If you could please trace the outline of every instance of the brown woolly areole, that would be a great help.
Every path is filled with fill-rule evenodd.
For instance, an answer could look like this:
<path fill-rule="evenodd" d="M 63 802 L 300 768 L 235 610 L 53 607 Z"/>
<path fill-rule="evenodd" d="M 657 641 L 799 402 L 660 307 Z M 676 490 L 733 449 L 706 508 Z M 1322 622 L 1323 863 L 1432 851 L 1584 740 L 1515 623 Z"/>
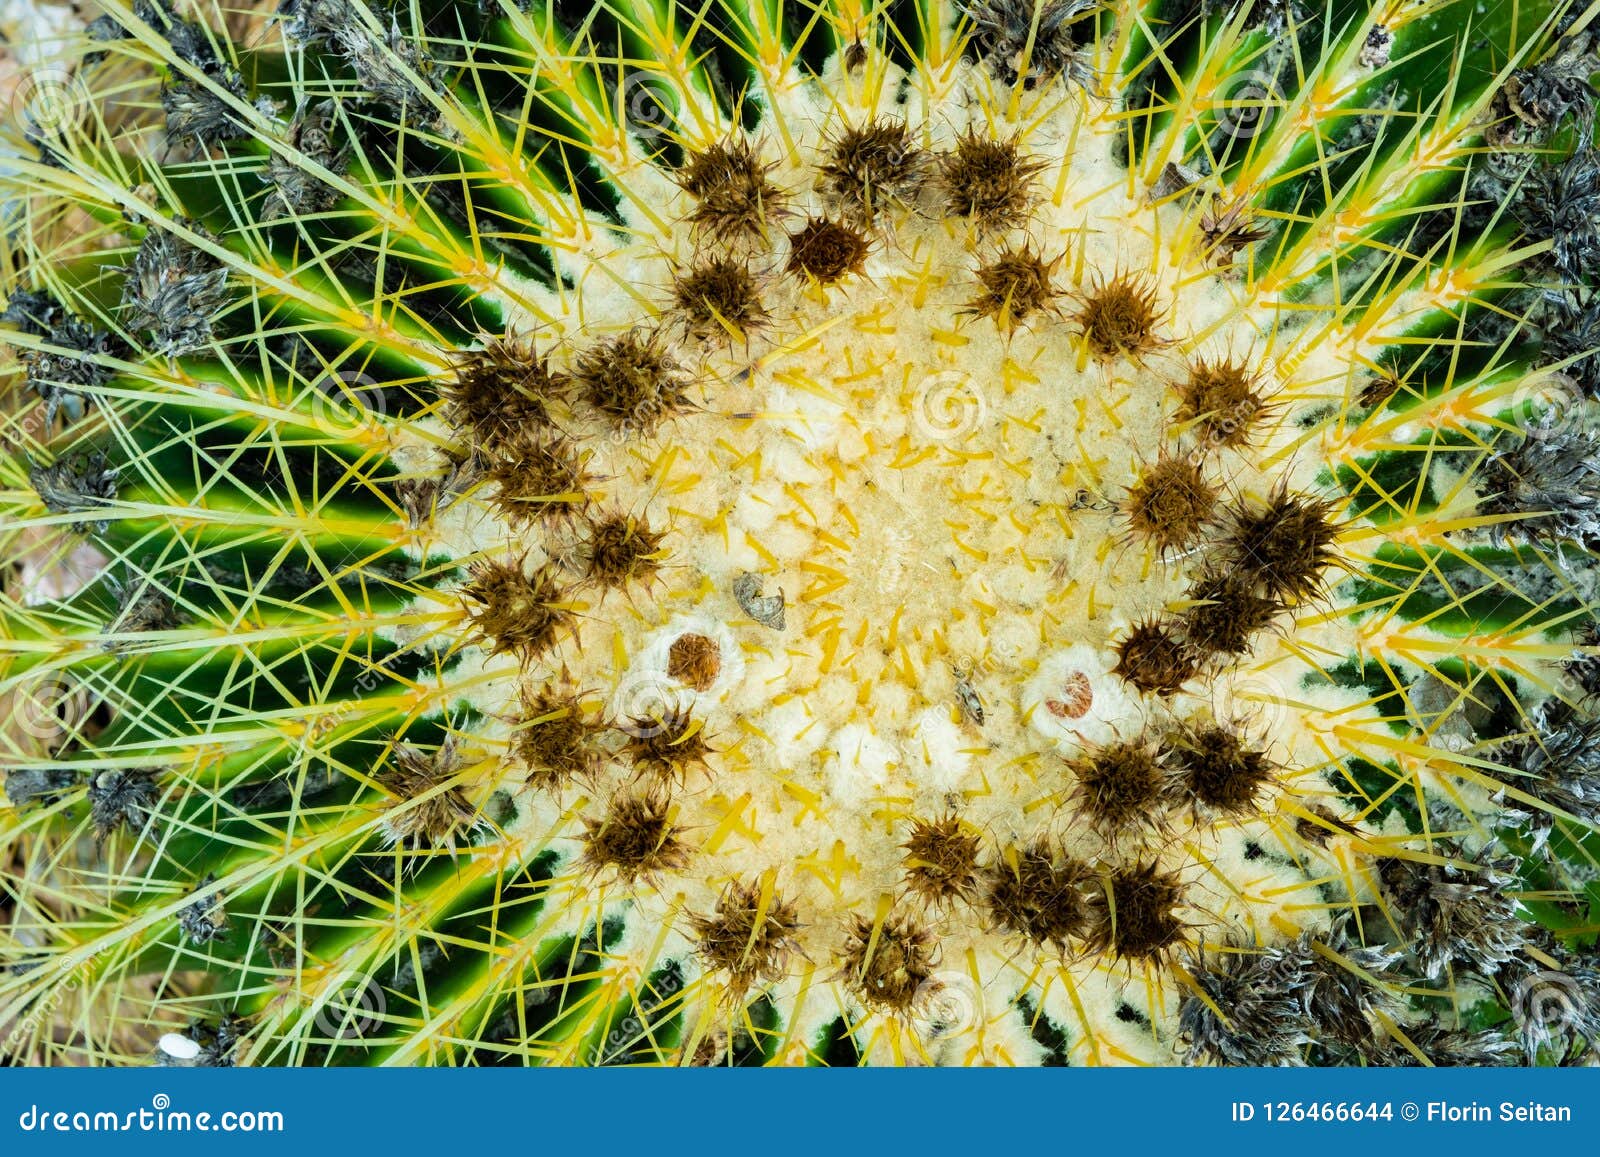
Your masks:
<path fill-rule="evenodd" d="M 716 641 L 704 635 L 690 632 L 678 637 L 669 648 L 667 674 L 697 691 L 708 691 L 721 671 L 721 651 Z"/>

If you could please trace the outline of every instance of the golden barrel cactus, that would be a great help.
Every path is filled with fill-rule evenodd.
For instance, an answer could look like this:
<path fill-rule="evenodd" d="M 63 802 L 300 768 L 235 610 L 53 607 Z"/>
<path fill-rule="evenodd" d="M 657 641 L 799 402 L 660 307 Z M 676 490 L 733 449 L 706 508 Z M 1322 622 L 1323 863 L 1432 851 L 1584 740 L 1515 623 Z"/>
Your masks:
<path fill-rule="evenodd" d="M 58 1064 L 1486 1064 L 1575 1062 L 1600 1034 L 1594 941 L 1600 776 L 1592 614 L 1600 515 L 1595 9 L 1439 0 L 898 0 L 285 2 L 260 34 L 230 38 L 218 11 L 102 0 L 100 17 L 37 70 L 10 132 L 4 323 L 28 406 L 8 419 L 1 502 L 15 575 L 0 614 L 0 688 L 10 709 L 0 830 L 0 1014 L 10 1057 Z M 98 560 L 86 581 L 46 584 L 38 544 Z"/>

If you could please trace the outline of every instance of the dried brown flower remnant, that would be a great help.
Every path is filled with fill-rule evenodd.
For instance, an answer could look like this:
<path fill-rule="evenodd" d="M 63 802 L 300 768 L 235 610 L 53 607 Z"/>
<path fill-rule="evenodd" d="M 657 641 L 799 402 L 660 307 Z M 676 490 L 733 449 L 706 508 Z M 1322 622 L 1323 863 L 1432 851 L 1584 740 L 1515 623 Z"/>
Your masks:
<path fill-rule="evenodd" d="M 1238 656 L 1250 651 L 1257 635 L 1268 628 L 1283 606 L 1277 599 L 1257 593 L 1255 583 L 1247 576 L 1218 570 L 1213 573 L 1203 573 L 1189 588 L 1187 595 L 1192 604 L 1182 615 L 1183 636 L 1195 650 L 1209 655 Z"/>
<path fill-rule="evenodd" d="M 458 428 L 470 432 L 476 444 L 490 449 L 516 437 L 537 434 L 555 426 L 554 405 L 564 398 L 569 385 L 567 377 L 551 370 L 548 357 L 540 354 L 532 335 L 509 333 L 486 343 L 481 349 L 465 351 L 455 355 L 451 375 L 442 388 L 446 417 Z"/>
<path fill-rule="evenodd" d="M 664 795 L 652 793 L 641 795 L 623 795 L 613 800 L 604 818 L 585 820 L 583 860 L 594 869 L 610 868 L 624 881 L 649 880 L 663 872 L 682 868 L 688 861 L 689 849 L 678 837 L 669 803 Z"/>
<path fill-rule="evenodd" d="M 690 918 L 698 944 L 698 953 L 709 968 L 728 974 L 733 990 L 741 992 L 756 984 L 781 978 L 793 953 L 797 950 L 796 936 L 800 928 L 796 907 L 758 881 L 746 884 L 732 883 L 723 893 L 712 916 Z"/>
<path fill-rule="evenodd" d="M 785 197 L 767 178 L 771 167 L 760 160 L 751 140 L 735 137 L 703 150 L 691 152 L 677 175 L 678 184 L 697 202 L 689 215 L 689 221 L 713 237 L 725 240 L 741 235 L 759 235 L 782 210 Z"/>
<path fill-rule="evenodd" d="M 787 265 L 788 272 L 809 276 L 824 286 L 833 284 L 850 275 L 862 273 L 871 246 L 865 236 L 847 224 L 825 218 L 812 217 L 796 232 L 790 235 L 790 253 Z"/>
<path fill-rule="evenodd" d="M 1112 672 L 1144 693 L 1165 696 L 1175 694 L 1199 669 L 1190 646 L 1171 626 L 1152 620 L 1134 626 L 1115 646 L 1119 659 Z"/>
<path fill-rule="evenodd" d="M 959 898 L 970 898 L 976 889 L 980 840 L 976 832 L 953 814 L 934 821 L 918 820 L 913 822 L 911 834 L 903 845 L 905 853 L 902 861 L 908 888 L 929 901 L 943 903 Z"/>
<path fill-rule="evenodd" d="M 1189 728 L 1170 739 L 1167 745 L 1176 775 L 1174 781 L 1194 805 L 1232 814 L 1247 813 L 1255 808 L 1261 795 L 1271 783 L 1275 769 L 1266 754 L 1232 730 L 1216 725 Z"/>
<path fill-rule="evenodd" d="M 712 750 L 706 739 L 701 722 L 684 709 L 674 706 L 663 711 L 660 717 L 636 717 L 623 720 L 619 726 L 630 736 L 622 751 L 638 771 L 661 779 L 681 782 L 692 768 L 704 767 Z"/>
<path fill-rule="evenodd" d="M 1164 344 L 1155 332 L 1159 321 L 1156 291 L 1147 281 L 1130 274 L 1119 274 L 1107 280 L 1097 279 L 1081 296 L 1075 318 L 1081 333 L 1090 350 L 1100 357 L 1108 358 L 1120 355 L 1134 357 L 1152 350 Z"/>
<path fill-rule="evenodd" d="M 521 435 L 503 444 L 488 464 L 485 472 L 488 480 L 495 484 L 493 501 L 509 523 L 520 526 L 571 517 L 588 501 L 587 491 L 594 479 L 587 469 L 586 458 L 564 439 Z"/>
<path fill-rule="evenodd" d="M 478 636 L 491 644 L 491 654 L 515 651 L 528 661 L 549 649 L 572 618 L 571 609 L 565 602 L 553 567 L 546 565 L 529 574 L 521 563 L 487 560 L 472 565 L 470 582 L 461 590 Z"/>
<path fill-rule="evenodd" d="M 999 140 L 970 131 L 957 140 L 954 150 L 940 158 L 938 178 L 945 209 L 951 214 L 968 218 L 984 233 L 997 233 L 1019 228 L 1027 222 L 1035 194 L 1036 177 L 1047 166 L 1044 160 L 1023 157 L 1018 139 Z"/>
<path fill-rule="evenodd" d="M 1234 359 L 1207 360 L 1198 358 L 1190 367 L 1188 377 L 1175 388 L 1181 402 L 1176 416 L 1179 422 L 1194 424 L 1206 442 L 1225 447 L 1237 447 L 1247 443 L 1254 427 L 1267 412 L 1267 404 L 1261 393 L 1258 376 L 1244 362 Z"/>
<path fill-rule="evenodd" d="M 1106 879 L 1094 909 L 1093 925 L 1089 935 L 1090 945 L 1099 951 L 1110 951 L 1121 957 L 1139 960 L 1156 960 L 1182 940 L 1186 926 L 1177 914 L 1183 903 L 1184 888 L 1176 872 L 1164 872 L 1153 862 L 1142 866 L 1116 870 Z"/>
<path fill-rule="evenodd" d="M 380 785 L 395 801 L 385 810 L 382 827 L 389 844 L 411 850 L 443 847 L 452 849 L 478 825 L 478 811 L 463 792 L 458 779 L 462 764 L 453 736 L 432 754 L 406 744 L 397 744 L 393 751 L 393 766 L 379 776 Z"/>
<path fill-rule="evenodd" d="M 856 916 L 844 950 L 843 974 L 867 1004 L 901 1012 L 910 1008 L 922 987 L 933 974 L 936 943 L 933 933 L 904 914 L 889 913 L 880 924 L 865 916 Z"/>
<path fill-rule="evenodd" d="M 668 350 L 665 338 L 660 334 L 635 329 L 587 348 L 579 354 L 572 375 L 587 402 L 621 427 L 647 433 L 663 421 L 690 408 L 689 379 Z"/>
<path fill-rule="evenodd" d="M 766 323 L 768 315 L 760 299 L 759 287 L 748 266 L 737 259 L 714 257 L 696 263 L 675 277 L 673 289 L 676 307 L 683 315 L 691 332 L 699 336 L 739 336 Z"/>
<path fill-rule="evenodd" d="M 920 188 L 927 170 L 926 155 L 916 146 L 910 127 L 903 121 L 877 119 L 858 127 L 847 127 L 829 140 L 817 167 L 819 191 L 843 213 L 856 221 L 868 222 L 891 205 L 908 203 Z"/>
<path fill-rule="evenodd" d="M 1129 492 L 1125 506 L 1134 532 L 1163 552 L 1186 550 L 1196 544 L 1214 512 L 1219 492 L 1208 480 L 1199 463 L 1187 457 L 1164 456 L 1144 471 Z"/>
<path fill-rule="evenodd" d="M 666 535 L 655 531 L 643 520 L 614 513 L 604 517 L 592 526 L 585 546 L 588 562 L 588 579 L 605 588 L 619 588 L 648 577 L 658 569 L 664 551 L 661 544 Z"/>
<path fill-rule="evenodd" d="M 1047 261 L 1027 244 L 1020 247 L 1007 247 L 977 270 L 977 275 L 981 292 L 968 306 L 969 312 L 994 319 L 1002 330 L 1009 330 L 1031 317 L 1051 309 L 1058 292 L 1051 279 L 1059 260 Z"/>
<path fill-rule="evenodd" d="M 593 771 L 604 757 L 597 742 L 600 732 L 584 703 L 576 695 L 559 693 L 549 686 L 525 695 L 511 740 L 512 752 L 527 768 L 527 784 L 547 791 L 563 787 Z"/>
<path fill-rule="evenodd" d="M 1039 945 L 1053 944 L 1061 950 L 1087 930 L 1090 915 L 1088 889 L 1093 877 L 1086 866 L 1040 842 L 1025 849 L 1007 848 L 1000 861 L 985 872 L 987 910 L 996 924 Z"/>
<path fill-rule="evenodd" d="M 1223 546 L 1227 563 L 1260 584 L 1269 597 L 1300 600 L 1316 595 L 1323 588 L 1324 572 L 1337 561 L 1333 547 L 1339 531 L 1332 517 L 1333 505 L 1330 501 L 1279 489 L 1264 502 L 1235 508 Z"/>
<path fill-rule="evenodd" d="M 1074 798 L 1080 813 L 1102 837 L 1112 840 L 1131 832 L 1142 832 L 1160 820 L 1162 803 L 1168 792 L 1168 771 L 1162 766 L 1156 750 L 1148 743 L 1138 740 L 1113 743 L 1088 753 L 1073 761 L 1071 766 L 1077 778 Z"/>

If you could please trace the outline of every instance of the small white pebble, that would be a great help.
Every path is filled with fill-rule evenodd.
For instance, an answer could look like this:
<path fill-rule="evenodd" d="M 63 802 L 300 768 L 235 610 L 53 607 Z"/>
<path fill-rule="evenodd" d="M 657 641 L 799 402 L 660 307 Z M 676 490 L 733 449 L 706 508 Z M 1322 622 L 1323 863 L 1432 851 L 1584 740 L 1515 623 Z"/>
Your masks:
<path fill-rule="evenodd" d="M 170 1057 L 179 1060 L 192 1060 L 199 1056 L 201 1049 L 198 1043 L 178 1033 L 167 1033 L 162 1036 L 157 1044 L 160 1050 Z"/>

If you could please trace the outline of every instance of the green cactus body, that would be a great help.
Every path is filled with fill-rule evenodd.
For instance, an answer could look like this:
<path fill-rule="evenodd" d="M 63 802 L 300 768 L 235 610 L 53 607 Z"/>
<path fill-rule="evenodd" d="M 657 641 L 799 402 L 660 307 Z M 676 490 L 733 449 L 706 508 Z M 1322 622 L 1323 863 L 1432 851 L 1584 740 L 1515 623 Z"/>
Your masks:
<path fill-rule="evenodd" d="M 110 0 L 59 74 L 80 105 L 19 133 L 5 321 L 35 408 L 12 420 L 1 503 L 17 550 L 47 530 L 108 560 L 82 590 L 8 596 L 0 623 L 0 673 L 15 716 L 0 840 L 12 859 L 0 938 L 0 1015 L 10 1056 L 44 1062 L 141 1060 L 163 1031 L 186 1041 L 168 1062 L 281 1064 L 1553 1063 L 1587 1051 L 1600 988 L 1592 944 L 1600 728 L 1591 723 L 1590 620 L 1600 478 L 1587 401 L 1596 389 L 1590 9 L 1423 4 L 939 3 L 423 4 L 392 11 L 349 0 L 290 0 L 261 44 L 232 44 L 203 19 Z"/>

